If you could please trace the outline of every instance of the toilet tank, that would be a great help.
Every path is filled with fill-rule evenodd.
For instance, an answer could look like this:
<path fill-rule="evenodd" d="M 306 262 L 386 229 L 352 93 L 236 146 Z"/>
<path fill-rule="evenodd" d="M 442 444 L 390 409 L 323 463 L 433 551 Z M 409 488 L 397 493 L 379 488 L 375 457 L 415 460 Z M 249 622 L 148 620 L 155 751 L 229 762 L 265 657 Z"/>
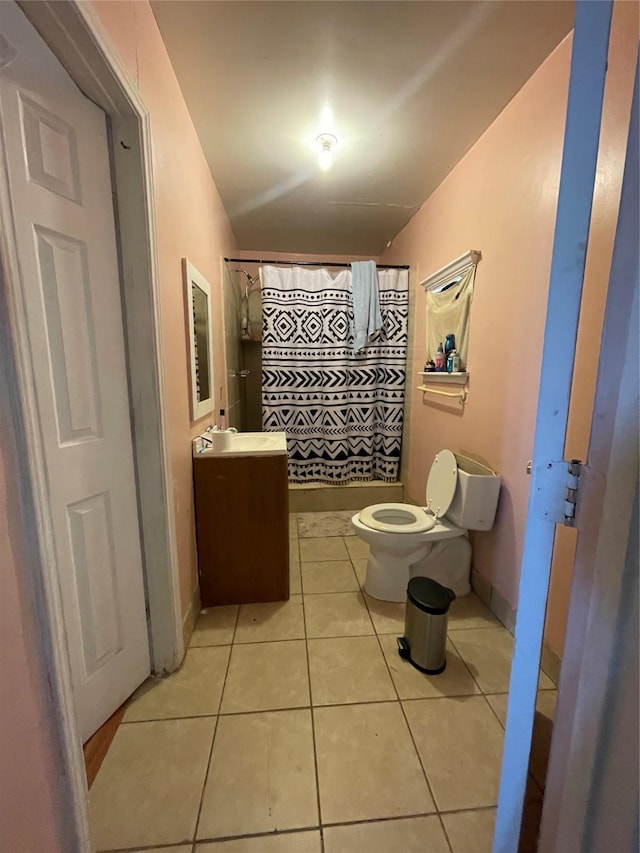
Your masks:
<path fill-rule="evenodd" d="M 458 469 L 458 477 L 456 489 L 452 503 L 446 515 L 449 520 L 459 527 L 470 530 L 488 531 L 493 526 L 498 500 L 501 482 L 500 476 L 487 466 L 465 456 L 455 453 Z"/>

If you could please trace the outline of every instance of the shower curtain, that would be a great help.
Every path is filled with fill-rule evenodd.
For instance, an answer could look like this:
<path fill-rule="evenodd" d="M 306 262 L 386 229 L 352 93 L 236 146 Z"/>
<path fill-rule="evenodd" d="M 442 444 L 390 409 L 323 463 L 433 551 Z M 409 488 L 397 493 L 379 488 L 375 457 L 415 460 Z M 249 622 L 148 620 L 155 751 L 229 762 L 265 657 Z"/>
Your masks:
<path fill-rule="evenodd" d="M 383 324 L 362 353 L 353 354 L 353 319 L 350 270 L 342 270 L 334 277 L 325 269 L 262 267 L 263 340 L 263 430 L 287 432 L 290 480 L 294 482 L 317 481 L 332 483 L 377 479 L 397 481 L 402 436 L 408 317 L 408 272 L 404 270 L 378 270 L 379 296 Z"/>

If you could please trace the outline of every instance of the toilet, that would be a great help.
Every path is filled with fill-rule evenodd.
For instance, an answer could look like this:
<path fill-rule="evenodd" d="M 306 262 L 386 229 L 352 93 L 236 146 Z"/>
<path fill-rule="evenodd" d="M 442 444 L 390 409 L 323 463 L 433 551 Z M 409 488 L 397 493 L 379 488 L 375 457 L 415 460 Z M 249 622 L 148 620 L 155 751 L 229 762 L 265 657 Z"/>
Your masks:
<path fill-rule="evenodd" d="M 429 576 L 462 597 L 470 591 L 471 546 L 467 536 L 469 530 L 487 531 L 493 526 L 501 481 L 500 476 L 486 466 L 469 458 L 446 449 L 436 455 L 431 467 L 427 483 L 425 508 L 401 503 L 387 503 L 368 506 L 352 517 L 352 525 L 357 535 L 370 545 L 364 591 L 375 599 L 398 602 L 405 601 L 408 581 L 413 576 Z"/>

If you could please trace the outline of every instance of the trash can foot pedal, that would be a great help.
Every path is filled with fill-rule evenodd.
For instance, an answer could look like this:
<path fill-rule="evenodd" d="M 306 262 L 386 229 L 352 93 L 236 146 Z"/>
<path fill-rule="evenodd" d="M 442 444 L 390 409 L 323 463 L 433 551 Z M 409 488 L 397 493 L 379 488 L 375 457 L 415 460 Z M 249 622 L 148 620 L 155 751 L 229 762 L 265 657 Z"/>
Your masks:
<path fill-rule="evenodd" d="M 405 637 L 397 637 L 398 652 L 400 657 L 405 660 L 410 660 L 410 650 L 409 646 Z"/>

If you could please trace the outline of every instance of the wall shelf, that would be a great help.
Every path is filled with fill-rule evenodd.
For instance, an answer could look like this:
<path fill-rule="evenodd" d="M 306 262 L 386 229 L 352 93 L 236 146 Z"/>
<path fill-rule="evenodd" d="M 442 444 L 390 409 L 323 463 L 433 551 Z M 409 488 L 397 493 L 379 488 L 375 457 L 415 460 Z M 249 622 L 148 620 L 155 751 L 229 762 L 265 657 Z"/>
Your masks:
<path fill-rule="evenodd" d="M 445 372 L 427 372 L 423 371 L 418 373 L 423 379 L 423 383 L 444 384 L 458 384 L 462 385 L 466 384 L 469 378 L 469 374 L 466 372 L 449 373 Z"/>

